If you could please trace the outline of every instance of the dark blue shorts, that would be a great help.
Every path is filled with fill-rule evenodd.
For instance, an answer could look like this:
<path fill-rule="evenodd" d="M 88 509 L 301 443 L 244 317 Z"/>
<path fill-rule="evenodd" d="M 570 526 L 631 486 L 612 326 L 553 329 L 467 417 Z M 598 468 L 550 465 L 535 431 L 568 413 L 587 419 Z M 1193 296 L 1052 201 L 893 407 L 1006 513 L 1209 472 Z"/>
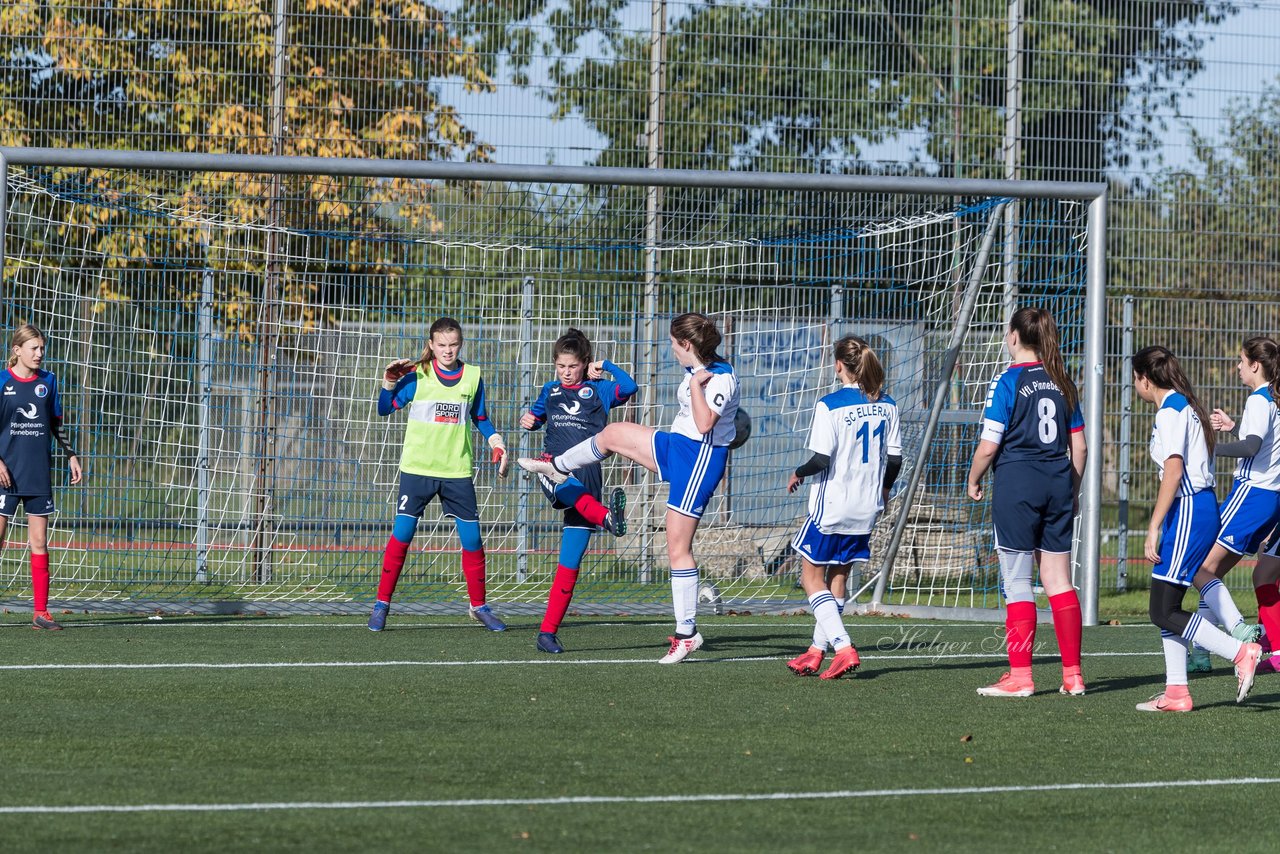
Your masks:
<path fill-rule="evenodd" d="M 1259 487 L 1242 480 L 1234 480 L 1231 491 L 1220 507 L 1220 528 L 1216 540 L 1217 544 L 1236 555 L 1253 554 L 1268 537 L 1280 519 L 1280 493 Z"/>
<path fill-rule="evenodd" d="M 811 518 L 807 518 L 803 526 L 793 539 L 791 546 L 811 564 L 822 566 L 846 566 L 856 561 L 866 561 L 870 559 L 870 534 L 826 534 L 820 530 Z"/>
<path fill-rule="evenodd" d="M 1073 504 L 1073 483 L 1069 459 L 1056 463 L 1012 461 L 997 467 L 994 478 L 991 509 L 995 531 L 996 548 L 1017 551 L 1040 551 L 1050 553 L 1067 553 L 1071 551 L 1074 515 Z"/>
<path fill-rule="evenodd" d="M 1193 495 L 1176 498 L 1163 522 L 1160 547 L 1161 562 L 1152 567 L 1152 577 L 1183 587 L 1189 586 L 1214 544 L 1219 526 L 1219 511 L 1213 489 L 1203 489 Z"/>
<path fill-rule="evenodd" d="M 544 494 L 551 502 L 554 509 L 563 511 L 563 527 L 577 527 L 595 530 L 595 526 L 588 521 L 572 506 L 566 504 L 557 497 L 551 484 L 545 477 L 539 477 L 538 481 Z M 582 483 L 586 493 L 600 501 L 603 494 L 603 482 L 602 467 L 598 464 L 593 464 L 572 471 L 572 477 Z"/>
<path fill-rule="evenodd" d="M 401 472 L 399 491 L 396 508 L 396 513 L 420 518 L 432 498 L 439 497 L 443 515 L 454 517 L 463 521 L 479 521 L 478 504 L 473 481 L 469 478 L 437 478 Z"/>
<path fill-rule="evenodd" d="M 52 515 L 56 510 L 52 495 L 18 495 L 10 492 L 0 491 L 0 516 L 10 519 L 14 517 L 20 504 L 24 505 L 28 516 L 45 516 Z"/>

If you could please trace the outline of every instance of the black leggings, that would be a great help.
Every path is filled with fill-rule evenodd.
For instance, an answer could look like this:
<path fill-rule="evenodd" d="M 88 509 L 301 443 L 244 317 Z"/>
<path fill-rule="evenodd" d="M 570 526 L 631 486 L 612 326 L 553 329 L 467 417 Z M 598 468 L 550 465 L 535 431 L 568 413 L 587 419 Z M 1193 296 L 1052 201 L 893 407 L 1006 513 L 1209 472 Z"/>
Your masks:
<path fill-rule="evenodd" d="M 1152 579 L 1149 603 L 1149 616 L 1154 625 L 1181 637 L 1192 615 L 1181 607 L 1187 588 L 1158 579 Z"/>

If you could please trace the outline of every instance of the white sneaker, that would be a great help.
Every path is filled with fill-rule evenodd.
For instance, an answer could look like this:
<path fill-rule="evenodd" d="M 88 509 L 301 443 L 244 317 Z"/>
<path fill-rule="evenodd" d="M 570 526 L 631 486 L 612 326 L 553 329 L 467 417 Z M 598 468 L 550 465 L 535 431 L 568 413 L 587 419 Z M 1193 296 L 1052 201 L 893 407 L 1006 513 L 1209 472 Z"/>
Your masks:
<path fill-rule="evenodd" d="M 680 638 L 673 636 L 669 637 L 670 645 L 668 653 L 658 660 L 660 664 L 672 664 L 681 662 L 691 653 L 702 647 L 703 639 L 700 633 L 695 632 L 691 638 Z"/>
<path fill-rule="evenodd" d="M 544 477 L 558 485 L 568 480 L 568 475 L 555 467 L 554 463 L 549 460 L 530 458 L 519 458 L 517 463 L 522 469 L 536 475 Z"/>

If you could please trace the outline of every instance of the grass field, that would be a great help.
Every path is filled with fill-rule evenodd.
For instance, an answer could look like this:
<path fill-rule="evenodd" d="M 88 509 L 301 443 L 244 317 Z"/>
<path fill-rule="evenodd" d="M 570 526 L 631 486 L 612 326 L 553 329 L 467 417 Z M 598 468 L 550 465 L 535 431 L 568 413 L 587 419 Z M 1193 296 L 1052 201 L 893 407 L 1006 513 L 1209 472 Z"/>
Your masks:
<path fill-rule="evenodd" d="M 1002 671 L 1001 642 L 995 626 L 863 618 L 848 621 L 864 663 L 856 677 L 833 682 L 794 678 L 782 663 L 806 645 L 811 624 L 805 617 L 714 617 L 701 622 L 708 646 L 683 665 L 658 666 L 667 622 L 578 618 L 560 633 L 571 652 L 554 658 L 534 652 L 535 619 L 516 619 L 507 633 L 491 634 L 462 619 L 393 616 L 386 632 L 373 635 L 358 618 L 68 618 L 63 633 L 31 632 L 23 615 L 8 614 L 1 625 L 0 839 L 4 850 L 235 851 L 472 851 L 1192 850 L 1273 851 L 1264 817 L 1280 790 L 1280 771 L 1271 759 L 1280 702 L 1280 676 L 1263 676 L 1246 704 L 1237 706 L 1229 664 L 1191 682 L 1198 710 L 1188 715 L 1151 715 L 1133 710 L 1163 683 L 1156 630 L 1136 622 L 1085 631 L 1087 697 L 1059 696 L 1052 630 L 1040 627 L 1037 696 L 1024 700 L 983 699 L 973 692 Z"/>

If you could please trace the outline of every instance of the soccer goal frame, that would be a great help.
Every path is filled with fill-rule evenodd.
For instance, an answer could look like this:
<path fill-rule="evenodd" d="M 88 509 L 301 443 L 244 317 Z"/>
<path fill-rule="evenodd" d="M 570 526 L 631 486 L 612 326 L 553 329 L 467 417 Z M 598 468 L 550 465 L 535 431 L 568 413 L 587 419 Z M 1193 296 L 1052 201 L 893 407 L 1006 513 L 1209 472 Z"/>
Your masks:
<path fill-rule="evenodd" d="M 0 258 L 0 274 L 4 269 L 6 236 L 9 224 L 8 173 L 9 166 L 350 177 L 456 182 L 512 182 L 524 184 L 609 185 L 657 188 L 693 188 L 946 197 L 990 197 L 1018 204 L 1015 200 L 1045 198 L 1075 202 L 1086 205 L 1083 373 L 1082 400 L 1089 453 L 1084 472 L 1075 562 L 1085 624 L 1097 624 L 1102 468 L 1107 199 L 1106 183 L 1029 181 L 858 175 L 813 175 L 761 172 L 510 165 L 478 163 L 404 161 L 9 147 L 0 152 Z M 872 597 L 862 610 L 921 614 L 990 617 L 990 613 L 968 613 L 976 609 L 885 605 L 884 595 L 890 567 L 908 517 L 902 513 L 884 558 L 876 558 L 880 571 L 863 585 Z M 926 437 L 937 427 L 966 319 L 967 299 L 960 304 L 943 375 L 929 392 L 930 405 L 925 426 Z M 993 250 L 995 226 L 1004 204 L 993 209 L 981 250 L 982 267 Z M 1016 298 L 1018 283 L 1011 276 L 1006 281 L 1006 298 L 1011 309 Z M 917 485 L 918 467 L 905 491 L 908 507 Z M 663 336 L 650 329 L 647 339 L 652 341 Z"/>

